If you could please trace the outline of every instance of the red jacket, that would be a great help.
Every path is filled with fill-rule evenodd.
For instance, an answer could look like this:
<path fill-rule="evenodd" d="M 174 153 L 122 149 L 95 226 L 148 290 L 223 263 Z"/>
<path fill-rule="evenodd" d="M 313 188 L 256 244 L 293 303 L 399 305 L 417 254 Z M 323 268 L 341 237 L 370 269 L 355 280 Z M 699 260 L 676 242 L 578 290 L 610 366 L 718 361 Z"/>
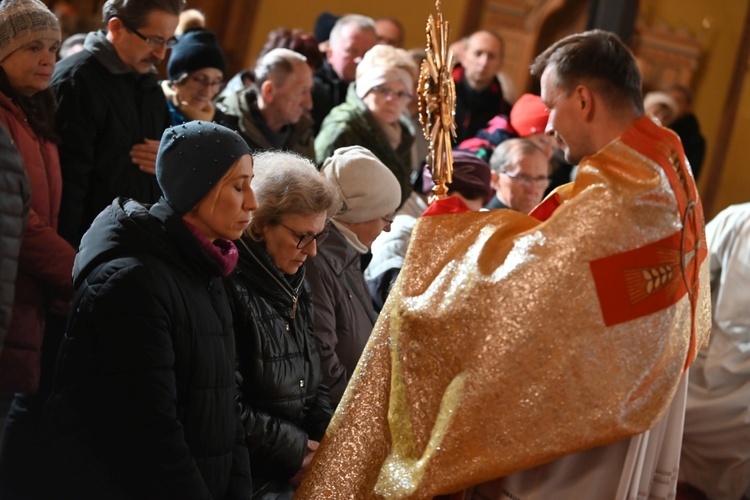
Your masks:
<path fill-rule="evenodd" d="M 9 133 L 21 155 L 31 185 L 31 202 L 28 221 L 22 239 L 16 283 L 16 290 L 11 321 L 0 358 L 0 393 L 33 392 L 37 390 L 40 374 L 39 359 L 46 314 L 52 301 L 60 305 L 67 303 L 72 297 L 73 289 L 71 277 L 75 251 L 56 231 L 62 190 L 62 180 L 57 146 L 47 140 L 39 139 L 27 122 L 23 111 L 4 94 L 0 92 L 0 120 Z"/>

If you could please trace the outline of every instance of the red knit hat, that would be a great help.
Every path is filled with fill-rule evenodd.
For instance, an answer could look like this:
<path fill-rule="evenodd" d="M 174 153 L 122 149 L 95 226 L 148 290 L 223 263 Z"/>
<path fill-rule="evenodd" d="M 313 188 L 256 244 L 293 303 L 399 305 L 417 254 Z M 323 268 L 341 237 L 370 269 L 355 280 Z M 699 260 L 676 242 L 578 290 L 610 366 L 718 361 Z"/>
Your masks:
<path fill-rule="evenodd" d="M 540 96 L 528 93 L 522 95 L 513 106 L 510 113 L 510 124 L 520 137 L 525 137 L 539 133 L 544 133 L 549 116 L 549 112 L 542 101 Z"/>

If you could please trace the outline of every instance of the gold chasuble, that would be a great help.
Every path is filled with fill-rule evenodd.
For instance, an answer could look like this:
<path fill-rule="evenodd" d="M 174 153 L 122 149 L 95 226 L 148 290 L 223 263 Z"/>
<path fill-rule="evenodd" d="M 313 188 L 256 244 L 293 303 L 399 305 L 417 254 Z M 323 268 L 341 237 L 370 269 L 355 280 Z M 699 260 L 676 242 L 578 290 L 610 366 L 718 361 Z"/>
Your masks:
<path fill-rule="evenodd" d="M 296 499 L 428 498 L 450 493 L 550 461 L 567 454 L 625 439 L 650 429 L 668 408 L 684 371 L 707 341 L 710 328 L 710 298 L 702 208 L 677 135 L 642 116 L 622 137 L 580 163 L 577 179 L 546 198 L 530 216 L 509 210 L 425 216 L 416 223 L 404 266 Z"/>

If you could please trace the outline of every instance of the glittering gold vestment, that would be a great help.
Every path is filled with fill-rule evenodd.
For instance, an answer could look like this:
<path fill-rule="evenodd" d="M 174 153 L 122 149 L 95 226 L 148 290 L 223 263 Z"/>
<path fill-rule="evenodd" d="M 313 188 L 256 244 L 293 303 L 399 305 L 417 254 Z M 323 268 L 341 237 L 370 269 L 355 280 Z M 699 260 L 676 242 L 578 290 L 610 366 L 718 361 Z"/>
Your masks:
<path fill-rule="evenodd" d="M 702 207 L 677 136 L 643 116 L 622 137 L 581 162 L 576 180 L 552 193 L 530 216 L 507 210 L 421 217 L 414 230 L 405 263 L 297 498 L 308 499 L 430 498 L 545 463 L 567 454 L 621 440 L 648 430 L 668 408 L 683 373 L 699 349 L 706 345 L 710 327 L 710 303 Z"/>

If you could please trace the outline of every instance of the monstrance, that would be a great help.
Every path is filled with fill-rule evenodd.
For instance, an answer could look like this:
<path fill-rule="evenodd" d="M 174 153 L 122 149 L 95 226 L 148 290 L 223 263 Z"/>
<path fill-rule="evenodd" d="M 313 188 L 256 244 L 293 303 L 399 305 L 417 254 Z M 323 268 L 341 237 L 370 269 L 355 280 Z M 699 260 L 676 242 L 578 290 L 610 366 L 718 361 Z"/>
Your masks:
<path fill-rule="evenodd" d="M 453 159 L 451 141 L 456 137 L 455 115 L 455 84 L 452 78 L 453 54 L 448 48 L 449 22 L 443 19 L 440 0 L 436 0 L 437 22 L 431 13 L 426 26 L 426 59 L 422 62 L 417 89 L 418 97 L 419 117 L 425 138 L 429 141 L 428 165 L 431 171 L 435 185 L 433 189 L 435 199 L 445 198 L 448 190 L 446 184 L 452 181 Z"/>

